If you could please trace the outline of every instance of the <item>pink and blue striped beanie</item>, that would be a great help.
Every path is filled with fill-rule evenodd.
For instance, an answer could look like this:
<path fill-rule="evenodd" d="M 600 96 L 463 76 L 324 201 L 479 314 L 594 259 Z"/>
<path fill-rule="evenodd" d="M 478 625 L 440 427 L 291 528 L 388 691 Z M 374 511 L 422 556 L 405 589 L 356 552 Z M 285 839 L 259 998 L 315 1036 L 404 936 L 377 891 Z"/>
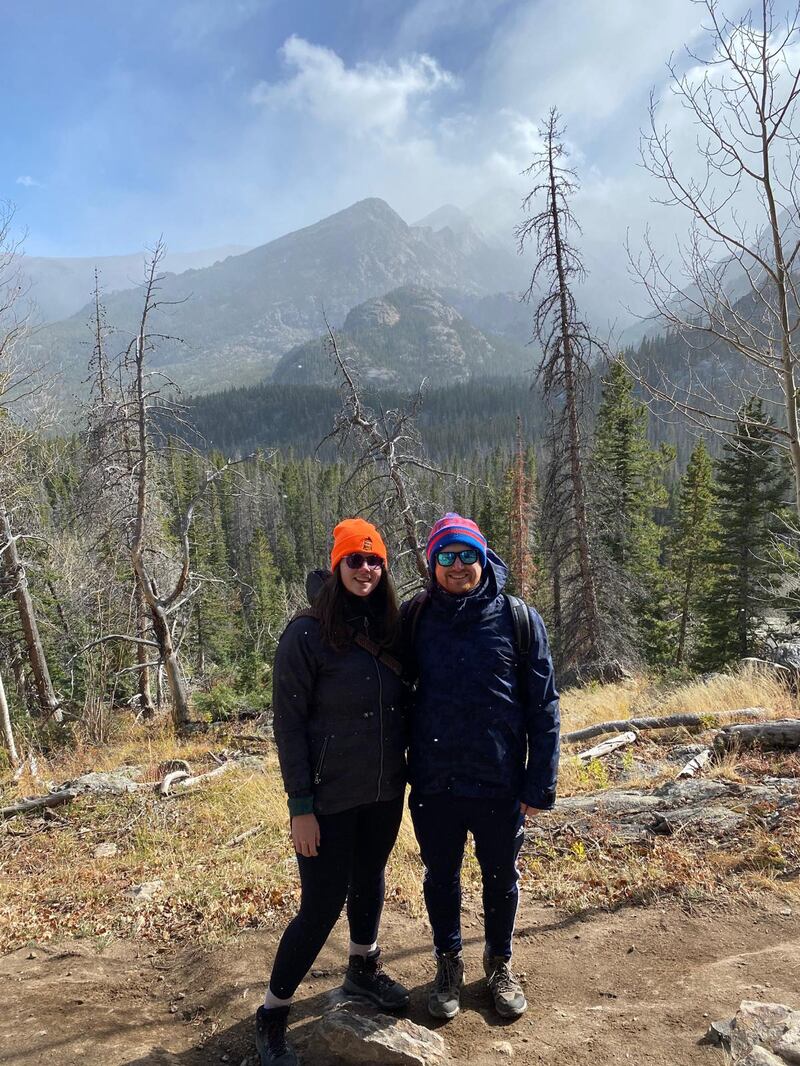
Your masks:
<path fill-rule="evenodd" d="M 455 513 L 450 512 L 446 514 L 435 523 L 428 538 L 426 549 L 426 554 L 429 567 L 433 570 L 435 565 L 434 557 L 437 552 L 443 549 L 449 544 L 456 542 L 462 542 L 475 548 L 478 552 L 482 568 L 486 566 L 486 558 L 487 542 L 476 523 Z"/>

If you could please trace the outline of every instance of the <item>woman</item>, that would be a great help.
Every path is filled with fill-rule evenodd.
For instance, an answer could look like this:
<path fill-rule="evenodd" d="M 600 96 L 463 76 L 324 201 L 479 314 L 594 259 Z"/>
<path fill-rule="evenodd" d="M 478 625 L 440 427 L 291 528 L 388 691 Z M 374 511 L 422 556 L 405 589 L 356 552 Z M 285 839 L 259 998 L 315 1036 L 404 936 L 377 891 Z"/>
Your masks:
<path fill-rule="evenodd" d="M 396 596 L 387 568 L 387 551 L 377 528 L 361 518 L 343 520 L 334 530 L 331 570 L 310 609 L 291 620 L 279 642 L 275 660 L 273 698 L 274 729 L 301 881 L 301 908 L 284 933 L 276 955 L 265 1000 L 256 1017 L 257 1044 L 262 1064 L 294 1066 L 298 1059 L 286 1043 L 286 1026 L 292 996 L 328 938 L 346 900 L 350 935 L 349 962 L 343 988 L 367 997 L 384 1009 L 400 1009 L 408 1004 L 408 991 L 381 971 L 377 936 L 384 895 L 384 870 L 401 822 L 405 781 L 404 694 L 398 664 L 389 651 L 397 636 L 398 611 Z"/>

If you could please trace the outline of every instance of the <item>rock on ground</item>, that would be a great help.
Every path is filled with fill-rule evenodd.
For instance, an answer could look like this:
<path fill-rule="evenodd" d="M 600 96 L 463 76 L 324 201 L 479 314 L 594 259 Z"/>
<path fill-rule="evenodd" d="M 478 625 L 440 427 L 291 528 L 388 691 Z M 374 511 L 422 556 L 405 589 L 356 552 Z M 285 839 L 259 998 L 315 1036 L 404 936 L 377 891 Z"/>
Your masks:
<path fill-rule="evenodd" d="M 800 1011 L 796 1011 L 784 1004 L 758 1001 L 742 1001 L 734 1018 L 730 1021 L 719 1021 L 712 1023 L 707 1035 L 711 1042 L 720 1044 L 730 1051 L 735 1066 L 784 1066 L 788 1063 L 800 1063 Z"/>
<path fill-rule="evenodd" d="M 379 1013 L 369 1016 L 350 1003 L 344 1003 L 327 1012 L 317 1024 L 309 1044 L 306 1058 L 317 1066 L 338 1066 L 345 1063 L 361 1064 L 365 1066 L 444 1066 L 451 1061 L 442 1038 L 437 1034 L 404 1018 L 398 1018 Z"/>
<path fill-rule="evenodd" d="M 760 1046 L 754 1046 L 743 1059 L 736 1060 L 737 1066 L 786 1066 L 785 1061 L 764 1048 Z"/>
<path fill-rule="evenodd" d="M 794 1064 L 800 1064 L 800 1025 L 795 1025 L 788 1029 L 778 1042 L 774 1046 L 774 1051 L 782 1057 L 787 1063 Z"/>

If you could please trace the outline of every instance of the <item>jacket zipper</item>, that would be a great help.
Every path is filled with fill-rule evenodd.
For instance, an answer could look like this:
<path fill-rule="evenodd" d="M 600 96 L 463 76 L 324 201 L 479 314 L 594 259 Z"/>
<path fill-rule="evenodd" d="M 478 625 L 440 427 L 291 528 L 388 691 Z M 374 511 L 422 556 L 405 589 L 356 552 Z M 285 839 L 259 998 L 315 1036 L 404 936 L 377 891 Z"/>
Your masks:
<path fill-rule="evenodd" d="M 330 739 L 330 735 L 327 735 L 324 740 L 320 755 L 315 772 L 314 779 L 314 784 L 318 786 L 321 782 L 321 776 L 327 749 Z"/>
<path fill-rule="evenodd" d="M 380 756 L 379 773 L 377 787 L 376 802 L 380 800 L 384 763 L 384 725 L 383 714 L 382 691 L 382 679 L 379 660 L 376 657 L 374 660 L 378 677 L 379 695 L 380 738 Z"/>

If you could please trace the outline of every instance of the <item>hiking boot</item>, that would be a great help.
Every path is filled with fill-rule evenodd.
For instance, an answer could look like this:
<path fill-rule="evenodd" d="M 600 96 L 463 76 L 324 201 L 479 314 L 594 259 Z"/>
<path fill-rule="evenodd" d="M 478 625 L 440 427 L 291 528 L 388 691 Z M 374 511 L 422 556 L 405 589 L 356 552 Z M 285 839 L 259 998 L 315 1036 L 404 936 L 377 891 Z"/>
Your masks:
<path fill-rule="evenodd" d="M 428 1013 L 435 1018 L 450 1019 L 460 1011 L 460 994 L 464 981 L 464 966 L 461 951 L 453 951 L 436 955 L 437 970 L 433 986 L 428 996 Z"/>
<path fill-rule="evenodd" d="M 256 1012 L 256 1044 L 260 1057 L 261 1066 L 298 1066 L 298 1060 L 294 1051 L 286 1043 L 286 1032 L 289 1010 L 288 1006 L 268 1009 L 261 1005 Z"/>
<path fill-rule="evenodd" d="M 487 978 L 488 987 L 493 997 L 495 1009 L 500 1016 L 507 1018 L 514 1018 L 519 1016 L 527 1010 L 527 1002 L 521 984 L 510 968 L 510 960 L 500 956 L 492 957 L 484 953 L 484 968 Z"/>
<path fill-rule="evenodd" d="M 408 1006 L 410 997 L 407 989 L 383 972 L 380 960 L 380 948 L 366 956 L 351 955 L 343 984 L 343 990 L 347 993 L 364 997 L 386 1010 L 400 1010 Z"/>

